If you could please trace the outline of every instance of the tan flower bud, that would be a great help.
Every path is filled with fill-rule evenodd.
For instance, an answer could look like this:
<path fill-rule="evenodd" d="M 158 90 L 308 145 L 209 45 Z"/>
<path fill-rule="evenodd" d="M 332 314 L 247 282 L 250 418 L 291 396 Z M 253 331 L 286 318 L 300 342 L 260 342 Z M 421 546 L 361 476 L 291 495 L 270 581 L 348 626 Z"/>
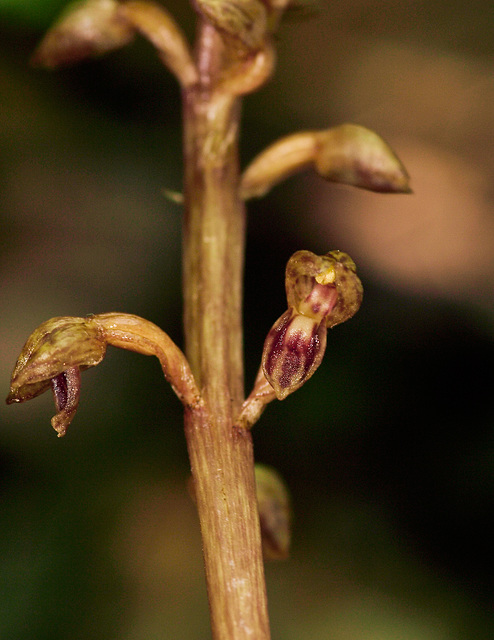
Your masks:
<path fill-rule="evenodd" d="M 346 184 L 378 192 L 395 193 L 410 193 L 409 177 L 402 163 L 389 146 L 381 137 L 374 132 L 362 126 L 351 124 L 345 124 L 317 134 L 318 148 L 315 155 L 314 164 L 317 172 L 327 180 Z"/>
<path fill-rule="evenodd" d="M 326 318 L 326 324 L 329 329 L 353 317 L 360 307 L 363 299 L 363 288 L 361 282 L 356 273 L 356 266 L 352 259 L 346 253 L 339 251 L 332 251 L 325 255 L 334 261 L 335 278 L 334 281 L 338 296 L 336 304 Z M 316 281 L 320 281 L 321 275 L 315 277 Z"/>
<path fill-rule="evenodd" d="M 118 15 L 120 3 L 116 0 L 84 0 L 71 5 L 68 9 L 48 32 L 33 56 L 32 63 L 51 68 L 80 61 L 90 56 L 96 56 L 124 46 L 132 40 L 134 29 Z"/>
<path fill-rule="evenodd" d="M 350 185 L 374 191 L 392 193 L 410 193 L 409 177 L 402 163 L 383 139 L 371 130 L 352 124 L 346 124 L 323 131 L 310 131 L 300 132 L 283 137 L 272 144 L 258 155 L 248 166 L 241 177 L 239 192 L 243 199 L 263 196 L 278 183 L 296 173 L 312 167 L 326 180 Z"/>
<path fill-rule="evenodd" d="M 240 43 L 249 51 L 254 51 L 261 47 L 267 32 L 267 9 L 260 0 L 195 0 L 195 4 L 199 12 L 219 31 Z"/>
<path fill-rule="evenodd" d="M 289 494 L 285 484 L 279 474 L 272 468 L 266 465 L 256 464 L 255 468 L 256 490 L 260 520 L 263 554 L 266 559 L 274 560 L 285 559 L 289 553 L 291 538 L 291 510 Z"/>
<path fill-rule="evenodd" d="M 348 255 L 336 250 L 323 256 L 318 256 L 309 251 L 298 251 L 290 258 L 286 270 L 286 288 L 288 309 L 273 326 L 266 339 L 263 351 L 262 366 L 265 377 L 273 388 L 278 399 L 282 399 L 300 387 L 310 378 L 321 363 L 326 347 L 327 329 L 332 327 L 352 317 L 360 306 L 363 295 L 362 285 L 356 274 L 356 267 Z"/>
<path fill-rule="evenodd" d="M 10 392 L 6 400 L 8 404 L 26 401 L 39 395 L 51 387 L 53 391 L 58 414 L 52 419 L 52 424 L 60 436 L 64 435 L 67 427 L 74 415 L 78 404 L 80 383 L 80 371 L 96 365 L 103 359 L 106 349 L 106 343 L 99 328 L 93 318 L 58 317 L 46 321 L 35 330 L 28 339 L 21 352 L 12 375 Z"/>

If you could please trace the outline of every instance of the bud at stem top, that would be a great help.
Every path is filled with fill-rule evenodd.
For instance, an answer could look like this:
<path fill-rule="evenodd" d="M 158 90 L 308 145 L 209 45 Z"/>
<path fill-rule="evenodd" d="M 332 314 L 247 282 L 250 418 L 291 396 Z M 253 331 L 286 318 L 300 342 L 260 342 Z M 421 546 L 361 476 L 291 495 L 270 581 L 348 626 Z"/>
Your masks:
<path fill-rule="evenodd" d="M 267 31 L 267 13 L 266 8 L 260 0 L 194 0 L 197 9 L 218 31 L 238 42 L 249 51 L 254 51 L 261 47 Z"/>
<path fill-rule="evenodd" d="M 47 33 L 32 58 L 33 64 L 52 68 L 80 61 L 90 56 L 100 55 L 128 44 L 133 38 L 134 30 L 119 14 L 120 3 L 116 0 L 81 0 L 83 1 L 71 4 L 59 20 Z"/>

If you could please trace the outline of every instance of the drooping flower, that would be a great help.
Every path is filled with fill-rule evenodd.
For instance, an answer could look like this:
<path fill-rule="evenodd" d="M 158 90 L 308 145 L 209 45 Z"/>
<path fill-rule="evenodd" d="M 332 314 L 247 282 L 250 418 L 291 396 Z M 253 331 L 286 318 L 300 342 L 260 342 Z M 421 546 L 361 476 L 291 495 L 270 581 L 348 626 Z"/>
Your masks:
<path fill-rule="evenodd" d="M 107 344 L 146 355 L 154 355 L 159 359 L 164 375 L 185 407 L 197 407 L 203 401 L 186 357 L 166 333 L 153 323 L 136 315 L 116 312 L 110 312 L 86 317 L 55 317 L 41 324 L 29 337 L 22 350 L 12 374 L 10 392 L 6 400 L 8 404 L 24 402 L 41 394 L 50 388 L 53 392 L 57 413 L 50 422 L 60 437 L 64 435 L 77 410 L 80 393 L 80 372 L 100 363 L 105 355 Z"/>
<path fill-rule="evenodd" d="M 53 392 L 57 413 L 50 421 L 60 437 L 64 435 L 77 410 L 80 392 L 80 372 L 101 362 L 106 352 L 106 343 L 99 327 L 93 318 L 55 317 L 41 324 L 31 335 L 23 347 L 12 374 L 10 392 L 6 400 L 7 404 L 24 402 L 41 394 L 51 388 Z"/>

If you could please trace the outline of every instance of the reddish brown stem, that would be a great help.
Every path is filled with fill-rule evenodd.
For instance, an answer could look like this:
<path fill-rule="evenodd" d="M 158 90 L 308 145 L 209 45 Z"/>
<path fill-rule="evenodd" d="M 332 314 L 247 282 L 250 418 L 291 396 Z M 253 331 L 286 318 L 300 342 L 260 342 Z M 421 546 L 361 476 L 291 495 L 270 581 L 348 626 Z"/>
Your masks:
<path fill-rule="evenodd" d="M 255 490 L 252 436 L 244 429 L 234 428 L 233 423 L 243 401 L 243 381 L 241 303 L 245 217 L 244 207 L 238 196 L 239 171 L 237 146 L 240 104 L 238 99 L 216 88 L 225 53 L 221 39 L 212 27 L 203 23 L 198 40 L 197 63 L 200 79 L 197 85 L 184 90 L 185 217 L 184 222 L 184 285 L 186 353 L 204 399 L 204 406 L 186 410 L 185 427 L 203 541 L 204 558 L 214 640 L 269 640 L 269 630 L 259 520 Z"/>

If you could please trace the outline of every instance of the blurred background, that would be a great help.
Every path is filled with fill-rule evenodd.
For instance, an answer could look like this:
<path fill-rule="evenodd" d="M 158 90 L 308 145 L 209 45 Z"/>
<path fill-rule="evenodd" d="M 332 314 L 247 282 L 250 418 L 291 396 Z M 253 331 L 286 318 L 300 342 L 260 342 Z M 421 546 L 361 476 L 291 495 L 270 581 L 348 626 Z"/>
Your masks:
<path fill-rule="evenodd" d="M 284 310 L 284 265 L 297 249 L 347 251 L 357 263 L 366 294 L 358 316 L 330 333 L 326 358 L 314 378 L 292 397 L 269 406 L 254 432 L 257 460 L 278 468 L 291 489 L 294 513 L 291 560 L 266 566 L 273 638 L 300 640 L 486 640 L 494 635 L 492 560 L 494 472 L 494 202 L 494 61 L 493 18 L 491 2 L 321 0 L 285 21 L 278 35 L 279 61 L 275 79 L 244 103 L 243 164 L 277 137 L 294 131 L 354 122 L 376 130 L 392 144 L 412 175 L 413 196 L 377 195 L 329 185 L 310 173 L 295 177 L 249 207 L 245 291 L 246 386 L 250 390 L 267 330 Z M 7 396 L 10 373 L 25 339 L 38 324 L 52 316 L 124 311 L 146 316 L 182 344 L 180 277 L 180 206 L 165 199 L 163 189 L 181 190 L 180 103 L 176 83 L 143 39 L 106 57 L 53 73 L 31 68 L 28 59 L 47 28 L 65 5 L 65 0 L 0 0 L 0 390 Z M 80 409 L 66 437 L 58 441 L 49 421 L 54 411 L 50 393 L 19 407 L 0 404 L 0 637 L 11 640 L 169 639 L 196 640 L 210 637 L 198 522 L 185 486 L 189 474 L 180 405 L 163 379 L 157 360 L 111 349 L 102 366 L 84 373 Z M 191 39 L 194 32 L 194 13 L 183 0 L 166 1 Z"/>

